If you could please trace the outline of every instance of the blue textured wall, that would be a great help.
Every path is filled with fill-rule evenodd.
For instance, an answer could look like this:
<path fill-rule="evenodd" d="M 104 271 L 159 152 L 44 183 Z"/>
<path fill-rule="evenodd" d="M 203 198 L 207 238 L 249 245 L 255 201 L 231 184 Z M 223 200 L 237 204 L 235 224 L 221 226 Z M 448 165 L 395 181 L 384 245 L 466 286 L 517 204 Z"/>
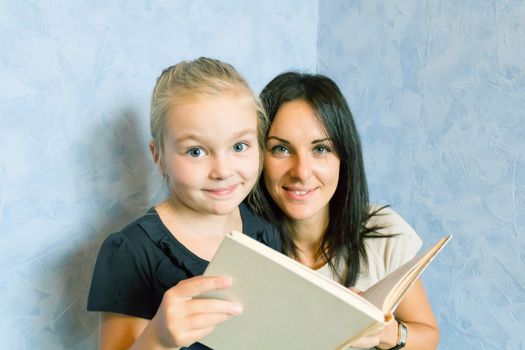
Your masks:
<path fill-rule="evenodd" d="M 377 0 L 341 1 L 321 0 L 319 16 L 318 57 L 319 71 L 336 78 L 349 100 L 362 134 L 372 199 L 381 203 L 389 203 L 413 225 L 428 245 L 445 233 L 455 234 L 455 238 L 423 276 L 442 330 L 441 349 L 525 349 L 525 3 L 521 1 L 428 1 L 406 0 L 385 2 Z"/>
<path fill-rule="evenodd" d="M 294 67 L 311 70 L 316 68 L 316 42 L 318 18 L 318 0 L 300 1 L 283 0 L 268 2 L 198 1 L 43 1 L 25 2 L 9 0 L 0 2 L 0 349 L 96 349 L 96 315 L 84 312 L 87 293 L 95 256 L 101 241 L 107 234 L 121 226 L 159 197 L 162 187 L 148 154 L 148 108 L 150 95 L 155 79 L 163 68 L 180 60 L 205 55 L 222 59 L 235 65 L 257 91 L 273 76 L 282 70 Z"/>
<path fill-rule="evenodd" d="M 286 69 L 318 70 L 335 78 L 344 89 L 362 132 L 372 197 L 375 201 L 391 203 L 416 229 L 428 245 L 443 233 L 454 233 L 456 238 L 425 274 L 425 282 L 442 328 L 441 349 L 523 349 L 525 345 L 525 238 L 525 116 L 525 4 L 521 1 L 381 1 L 283 0 L 241 5 L 234 1 L 51 2 L 25 3 L 7 0 L 0 1 L 0 349 L 94 349 L 96 345 L 96 317 L 83 311 L 94 258 L 101 240 L 161 196 L 161 184 L 147 152 L 149 94 L 161 69 L 182 59 L 205 55 L 217 57 L 235 64 L 257 91 L 274 75 Z"/>

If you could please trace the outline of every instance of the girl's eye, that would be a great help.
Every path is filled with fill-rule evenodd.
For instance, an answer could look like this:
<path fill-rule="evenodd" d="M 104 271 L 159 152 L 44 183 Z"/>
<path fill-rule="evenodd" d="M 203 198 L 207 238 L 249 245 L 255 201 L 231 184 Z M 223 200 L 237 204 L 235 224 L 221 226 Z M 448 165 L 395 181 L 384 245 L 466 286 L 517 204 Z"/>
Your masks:
<path fill-rule="evenodd" d="M 239 142 L 241 143 L 236 143 L 233 147 L 234 152 L 241 152 L 245 151 L 248 147 L 249 146 L 245 143 L 243 143 Z"/>
<path fill-rule="evenodd" d="M 271 148 L 271 152 L 274 154 L 288 154 L 289 152 L 288 148 L 282 145 L 276 145 Z"/>
<path fill-rule="evenodd" d="M 187 150 L 186 153 L 187 154 L 192 157 L 197 158 L 201 157 L 205 155 L 205 151 L 201 148 L 196 147 Z"/>
<path fill-rule="evenodd" d="M 329 147 L 328 147 L 324 145 L 318 145 L 314 147 L 314 152 L 320 154 L 324 154 L 332 151 L 331 150 Z"/>

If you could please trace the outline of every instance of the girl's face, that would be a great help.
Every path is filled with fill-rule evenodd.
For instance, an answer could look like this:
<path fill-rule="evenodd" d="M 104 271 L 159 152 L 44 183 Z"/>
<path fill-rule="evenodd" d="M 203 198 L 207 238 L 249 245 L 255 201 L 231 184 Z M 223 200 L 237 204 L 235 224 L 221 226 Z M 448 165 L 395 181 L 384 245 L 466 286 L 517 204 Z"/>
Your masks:
<path fill-rule="evenodd" d="M 272 198 L 289 219 L 294 220 L 327 219 L 329 211 L 328 206 L 330 200 L 335 192 L 339 178 L 340 160 L 333 148 L 331 141 L 320 121 L 315 115 L 311 107 L 305 102 L 301 100 L 295 100 L 283 104 L 278 110 L 269 132 L 264 159 L 264 178 L 265 184 Z"/>
<path fill-rule="evenodd" d="M 197 100 L 175 106 L 167 113 L 163 153 L 164 172 L 169 176 L 170 189 L 176 208 L 214 215 L 226 215 L 231 213 L 251 191 L 257 181 L 259 166 L 259 152 L 257 136 L 257 116 L 255 108 L 248 98 L 231 93 L 213 97 L 202 97 Z"/>

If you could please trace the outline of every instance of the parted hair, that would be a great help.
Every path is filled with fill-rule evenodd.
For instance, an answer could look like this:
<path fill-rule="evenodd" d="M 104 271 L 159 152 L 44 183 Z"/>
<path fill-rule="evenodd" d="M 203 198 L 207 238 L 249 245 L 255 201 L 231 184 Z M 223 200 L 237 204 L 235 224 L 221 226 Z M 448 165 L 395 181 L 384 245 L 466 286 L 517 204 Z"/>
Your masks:
<path fill-rule="evenodd" d="M 159 153 L 159 159 L 162 165 L 163 159 L 164 135 L 167 115 L 173 107 L 181 104 L 194 102 L 207 97 L 215 97 L 226 94 L 232 94 L 242 99 L 246 99 L 247 103 L 252 103 L 256 112 L 258 133 L 258 139 L 260 158 L 260 164 L 259 171 L 262 171 L 263 148 L 269 122 L 259 98 L 251 89 L 245 80 L 232 65 L 212 58 L 201 57 L 193 60 L 182 61 L 165 69 L 157 79 L 151 98 L 150 119 L 150 129 L 154 145 Z M 259 207 L 259 203 L 257 189 L 250 194 L 248 198 L 253 207 Z"/>
<path fill-rule="evenodd" d="M 266 85 L 261 94 L 261 101 L 272 123 L 280 107 L 287 102 L 298 100 L 306 102 L 311 108 L 325 129 L 340 160 L 339 181 L 334 194 L 329 203 L 329 221 L 328 226 L 322 237 L 317 257 L 324 257 L 341 282 L 348 286 L 354 285 L 362 268 L 361 263 L 366 261 L 366 251 L 363 239 L 370 237 L 379 237 L 374 233 L 383 227 L 369 227 L 365 225 L 373 215 L 377 215 L 382 208 L 370 213 L 368 187 L 366 177 L 360 138 L 350 109 L 342 93 L 334 81 L 322 74 L 306 74 L 294 72 L 287 72 L 279 75 Z M 284 224 L 288 219 L 272 199 L 261 178 L 257 186 L 261 188 L 262 198 L 265 204 L 261 207 L 269 209 L 261 213 L 272 221 Z M 283 248 L 288 255 L 297 257 L 297 248 L 286 232 L 286 225 L 282 225 Z M 345 262 L 345 271 L 339 271 L 341 259 Z"/>

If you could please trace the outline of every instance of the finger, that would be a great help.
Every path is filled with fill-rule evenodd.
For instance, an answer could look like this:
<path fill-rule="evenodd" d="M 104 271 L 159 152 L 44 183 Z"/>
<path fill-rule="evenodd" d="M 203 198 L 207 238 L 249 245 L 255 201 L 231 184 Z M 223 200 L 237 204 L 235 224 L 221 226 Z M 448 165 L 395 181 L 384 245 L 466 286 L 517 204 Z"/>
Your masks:
<path fill-rule="evenodd" d="M 358 348 L 372 348 L 380 344 L 380 338 L 378 335 L 372 336 L 374 335 L 370 335 L 361 338 L 351 343 L 351 347 Z"/>
<path fill-rule="evenodd" d="M 355 287 L 349 287 L 350 290 L 355 293 L 359 295 L 362 295 L 363 293 L 364 292 L 359 289 Z"/>
<path fill-rule="evenodd" d="M 214 299 L 193 299 L 186 302 L 187 314 L 191 315 L 202 314 L 226 314 L 236 316 L 240 315 L 242 313 L 243 309 L 241 304 L 230 301 Z"/>
<path fill-rule="evenodd" d="M 211 277 L 207 276 L 196 276 L 179 282 L 176 286 L 171 288 L 171 293 L 181 298 L 191 298 L 193 297 L 209 291 L 225 289 L 231 286 L 232 281 L 230 277 L 224 276 L 215 276 Z"/>
<path fill-rule="evenodd" d="M 197 314 L 199 315 L 194 315 L 186 317 L 184 321 L 187 331 L 192 331 L 214 327 L 217 325 L 230 319 L 232 316 L 225 314 Z"/>
<path fill-rule="evenodd" d="M 195 342 L 200 340 L 214 330 L 214 327 L 207 327 L 209 328 L 204 328 L 193 330 L 187 331 L 182 335 L 178 338 L 178 343 L 183 346 L 187 346 L 192 344 Z"/>

